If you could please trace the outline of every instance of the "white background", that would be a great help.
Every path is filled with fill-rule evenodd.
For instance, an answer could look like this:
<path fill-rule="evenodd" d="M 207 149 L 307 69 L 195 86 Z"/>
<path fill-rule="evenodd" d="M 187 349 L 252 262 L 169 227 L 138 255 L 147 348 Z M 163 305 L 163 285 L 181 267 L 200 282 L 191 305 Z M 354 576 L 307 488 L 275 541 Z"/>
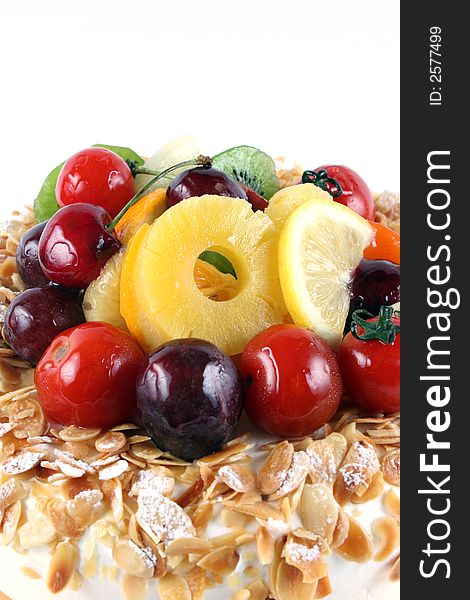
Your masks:
<path fill-rule="evenodd" d="M 307 169 L 328 162 L 345 163 L 359 172 L 374 190 L 399 189 L 399 0 L 233 0 L 229 2 L 218 0 L 0 0 L 0 128 L 1 216 L 20 203 L 32 201 L 49 171 L 73 152 L 95 143 L 127 145 L 146 156 L 174 137 L 188 133 L 196 134 L 203 152 L 210 154 L 239 143 L 258 146 L 275 156 L 283 155 L 300 160 Z"/>

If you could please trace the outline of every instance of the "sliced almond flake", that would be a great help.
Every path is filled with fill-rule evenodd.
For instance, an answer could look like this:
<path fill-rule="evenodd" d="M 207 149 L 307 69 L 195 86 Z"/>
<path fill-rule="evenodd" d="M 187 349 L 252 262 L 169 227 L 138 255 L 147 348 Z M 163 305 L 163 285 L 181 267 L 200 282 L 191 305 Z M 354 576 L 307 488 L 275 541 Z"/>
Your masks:
<path fill-rule="evenodd" d="M 303 583 L 311 584 L 327 575 L 327 566 L 326 557 L 329 553 L 328 546 L 322 537 L 318 536 L 306 538 L 300 538 L 290 534 L 284 547 L 281 555 L 286 561 L 290 565 L 300 570 L 303 575 Z"/>
<path fill-rule="evenodd" d="M 139 524 L 146 524 L 162 541 L 169 541 L 176 538 L 181 537 L 195 536 L 195 531 L 190 518 L 179 505 L 155 491 L 151 490 L 143 490 L 139 493 L 138 500 L 138 510 L 136 516 Z"/>
<path fill-rule="evenodd" d="M 388 513 L 400 523 L 400 498 L 393 489 L 389 489 L 387 493 L 384 496 L 384 505 Z"/>
<path fill-rule="evenodd" d="M 92 466 L 86 462 L 82 460 L 76 459 L 73 455 L 68 452 L 65 452 L 58 449 L 54 449 L 54 454 L 58 460 L 66 463 L 72 466 L 82 470 L 89 474 L 95 474 L 96 470 Z"/>
<path fill-rule="evenodd" d="M 170 541 L 166 548 L 166 552 L 167 556 L 184 555 L 193 554 L 198 555 L 205 554 L 213 548 L 212 542 L 198 537 L 182 537 Z"/>
<path fill-rule="evenodd" d="M 48 516 L 58 534 L 66 538 L 77 538 L 81 536 L 86 526 L 77 521 L 70 515 L 66 509 L 66 502 L 60 498 L 54 498 L 48 502 L 47 507 Z"/>
<path fill-rule="evenodd" d="M 277 570 L 276 583 L 276 600 L 314 600 L 317 586 L 317 581 L 310 583 L 303 583 L 303 573 L 294 566 L 290 565 L 283 559 L 281 559 Z"/>
<path fill-rule="evenodd" d="M 358 504 L 369 502 L 377 498 L 382 495 L 385 485 L 383 476 L 382 471 L 379 470 L 373 475 L 370 483 L 367 489 L 360 496 L 356 493 L 350 497 L 351 502 Z"/>
<path fill-rule="evenodd" d="M 130 436 L 126 439 L 129 445 L 134 445 L 140 443 L 146 442 L 151 440 L 151 437 L 147 435 L 137 434 Z"/>
<path fill-rule="evenodd" d="M 159 458 L 163 453 L 160 449 L 156 447 L 150 439 L 146 441 L 142 441 L 134 443 L 131 448 L 131 452 L 135 457 L 140 458 L 146 461 L 150 461 Z"/>
<path fill-rule="evenodd" d="M 204 489 L 204 483 L 203 478 L 199 476 L 193 484 L 183 492 L 180 496 L 175 499 L 175 502 L 184 508 L 191 505 L 200 499 L 203 493 Z"/>
<path fill-rule="evenodd" d="M 204 600 L 205 595 L 206 583 L 205 571 L 196 565 L 189 572 L 185 574 L 185 578 L 187 582 L 191 592 L 191 600 Z"/>
<path fill-rule="evenodd" d="M 342 545 L 345 541 L 347 537 L 349 530 L 349 522 L 348 517 L 343 508 L 339 507 L 338 517 L 333 534 L 332 541 L 330 545 L 332 549 Z"/>
<path fill-rule="evenodd" d="M 396 582 L 400 581 L 400 556 L 398 556 L 393 563 L 392 567 L 389 574 L 389 580 L 392 582 Z"/>
<path fill-rule="evenodd" d="M 339 507 L 334 497 L 330 487 L 320 483 L 315 484 L 306 484 L 303 491 L 300 512 L 303 525 L 308 530 L 322 537 L 327 540 L 328 544 L 331 544 L 338 517 Z"/>
<path fill-rule="evenodd" d="M 61 450 L 71 455 L 78 460 L 82 460 L 87 459 L 87 462 L 91 462 L 95 458 L 94 453 L 91 449 L 87 442 L 64 442 L 61 447 Z M 56 441 L 59 442 L 59 440 Z"/>
<path fill-rule="evenodd" d="M 251 596 L 250 590 L 242 588 L 244 589 L 239 590 L 232 595 L 231 600 L 250 600 Z"/>
<path fill-rule="evenodd" d="M 212 537 L 211 541 L 214 547 L 235 546 L 236 539 L 241 536 L 247 533 L 246 530 L 237 530 L 235 529 L 228 532 Z"/>
<path fill-rule="evenodd" d="M 306 450 L 309 461 L 309 473 L 312 483 L 321 483 L 333 484 L 336 479 L 337 473 L 337 466 L 331 445 L 328 444 L 326 440 L 314 440 Z"/>
<path fill-rule="evenodd" d="M 292 444 L 287 441 L 278 444 L 274 447 L 260 471 L 257 480 L 258 486 L 262 494 L 267 495 L 275 493 L 281 486 L 286 478 L 289 469 L 292 463 L 294 452 L 294 448 Z"/>
<path fill-rule="evenodd" d="M 237 465 L 225 465 L 220 468 L 217 474 L 220 479 L 233 490 L 240 492 L 247 492 L 253 489 L 256 484 L 256 479 L 254 473 L 248 468 Z"/>
<path fill-rule="evenodd" d="M 158 588 L 160 597 L 161 600 L 191 600 L 191 591 L 186 579 L 179 575 L 168 573 L 160 580 Z"/>
<path fill-rule="evenodd" d="M 33 516 L 18 529 L 18 535 L 20 544 L 23 549 L 45 546 L 51 542 L 56 538 L 56 531 L 50 519 L 45 515 L 41 513 L 37 513 Z"/>
<path fill-rule="evenodd" d="M 126 460 L 134 465 L 139 467 L 140 469 L 144 469 L 147 467 L 147 463 L 144 459 L 137 458 L 130 452 L 126 452 L 121 454 L 121 458 Z"/>
<path fill-rule="evenodd" d="M 373 546 L 371 538 L 359 522 L 349 515 L 348 516 L 349 526 L 348 531 L 348 535 L 343 543 L 335 548 L 335 551 L 347 560 L 354 562 L 361 563 L 367 562 L 372 559 L 373 553 Z"/>
<path fill-rule="evenodd" d="M 35 391 L 35 385 L 29 385 L 31 386 L 26 386 L 20 389 L 11 391 L 0 396 L 0 405 L 8 403 L 14 401 L 18 401 L 18 400 L 29 396 L 30 393 Z"/>
<path fill-rule="evenodd" d="M 115 462 L 110 465 L 105 467 L 100 470 L 98 476 L 100 480 L 105 481 L 118 477 L 127 471 L 129 467 L 129 463 L 125 460 L 120 460 Z"/>
<path fill-rule="evenodd" d="M 5 510 L 3 516 L 3 522 L 0 517 L 0 522 L 2 529 L 2 540 L 4 545 L 8 545 L 12 542 L 17 530 L 18 525 L 21 517 L 22 511 L 22 505 L 20 500 L 18 500 L 6 509 Z"/>
<path fill-rule="evenodd" d="M 0 438 L 4 436 L 11 431 L 17 426 L 15 423 L 7 422 L 5 423 L 0 423 Z"/>
<path fill-rule="evenodd" d="M 373 535 L 377 537 L 379 541 L 378 548 L 374 556 L 374 562 L 380 562 L 385 561 L 399 545 L 400 541 L 400 535 L 398 522 L 392 517 L 387 516 L 377 518 L 372 522 L 371 529 Z"/>
<path fill-rule="evenodd" d="M 120 479 L 112 479 L 103 482 L 102 486 L 102 490 L 106 504 L 110 505 L 115 522 L 118 523 L 122 520 L 124 513 L 123 488 Z"/>
<path fill-rule="evenodd" d="M 47 482 L 52 485 L 52 484 L 56 484 L 60 483 L 61 484 L 67 481 L 68 477 L 63 474 L 64 473 L 58 472 L 48 477 L 47 478 Z"/>
<path fill-rule="evenodd" d="M 233 501 L 224 501 L 224 506 L 229 509 L 235 511 L 257 518 L 265 520 L 271 519 L 283 521 L 283 513 L 277 508 L 265 502 L 257 502 L 253 504 L 238 504 Z"/>
<path fill-rule="evenodd" d="M 201 459 L 199 459 L 198 464 L 204 464 L 208 466 L 214 466 L 224 462 L 230 457 L 237 455 L 244 452 L 254 445 L 243 442 L 237 442 L 230 445 L 226 445 L 223 449 L 219 451 L 209 455 Z"/>
<path fill-rule="evenodd" d="M 90 525 L 99 518 L 102 508 L 103 494 L 100 490 L 94 489 L 90 489 L 88 490 L 84 490 L 75 495 L 73 499 L 68 500 L 65 506 L 65 509 L 69 516 L 83 528 Z"/>
<path fill-rule="evenodd" d="M 295 490 L 304 482 L 309 470 L 309 458 L 305 451 L 294 452 L 291 464 L 287 472 L 286 476 L 279 489 L 268 497 L 268 501 L 272 501 L 281 498 L 289 494 Z"/>
<path fill-rule="evenodd" d="M 385 481 L 386 481 L 392 485 L 400 486 L 400 449 L 397 449 L 390 452 L 385 455 L 382 461 L 382 468 Z"/>
<path fill-rule="evenodd" d="M 37 580 L 41 579 L 41 575 L 38 572 L 31 568 L 27 566 L 21 566 L 20 570 L 25 576 L 33 580 Z"/>
<path fill-rule="evenodd" d="M 157 559 L 152 550 L 146 547 L 141 548 L 130 539 L 125 538 L 117 541 L 113 550 L 113 557 L 118 567 L 126 573 L 139 577 L 148 578 L 153 577 Z"/>
<path fill-rule="evenodd" d="M 54 594 L 58 593 L 66 587 L 72 578 L 78 566 L 78 552 L 75 546 L 69 542 L 66 541 L 58 543 L 52 556 L 48 572 L 46 576 L 46 584 L 50 592 Z"/>
<path fill-rule="evenodd" d="M 12 476 L 21 474 L 29 471 L 39 464 L 46 454 L 43 452 L 33 452 L 28 450 L 24 450 L 17 453 L 5 460 L 2 466 L 2 470 L 4 474 Z"/>
<path fill-rule="evenodd" d="M 123 431 L 138 430 L 141 428 L 136 425 L 132 423 L 125 423 L 120 425 L 119 425 L 112 428 L 111 431 Z"/>
<path fill-rule="evenodd" d="M 221 546 L 223 547 L 217 548 L 206 555 L 197 563 L 198 566 L 217 575 L 225 577 L 235 570 L 239 561 L 239 556 L 231 546 Z"/>
<path fill-rule="evenodd" d="M 263 580 L 259 579 L 254 581 L 247 585 L 247 588 L 250 592 L 250 600 L 266 600 L 269 594 L 268 588 Z"/>
<path fill-rule="evenodd" d="M 148 585 L 148 580 L 144 578 L 130 575 L 125 572 L 121 580 L 121 589 L 123 594 L 124 600 L 143 600 L 147 597 Z"/>
<path fill-rule="evenodd" d="M 66 442 L 83 442 L 92 440 L 96 438 L 100 433 L 102 429 L 96 428 L 83 428 L 72 425 L 59 430 L 56 433 L 59 438 Z"/>
<path fill-rule="evenodd" d="M 129 519 L 128 528 L 128 536 L 134 543 L 140 547 L 144 546 L 140 530 L 138 525 L 137 520 L 134 514 L 132 514 Z"/>
<path fill-rule="evenodd" d="M 202 535 L 205 531 L 212 517 L 214 508 L 212 504 L 207 503 L 198 505 L 192 514 L 192 522 L 198 536 Z"/>
<path fill-rule="evenodd" d="M 85 470 L 72 465 L 63 461 L 57 460 L 55 463 L 60 471 L 65 475 L 70 478 L 80 478 L 85 475 Z"/>
<path fill-rule="evenodd" d="M 240 529 L 244 529 L 250 518 L 246 515 L 225 509 L 223 509 L 221 513 L 221 517 L 224 524 L 227 528 Z"/>
<path fill-rule="evenodd" d="M 120 459 L 119 455 L 111 455 L 104 458 L 98 459 L 90 463 L 90 466 L 96 468 L 104 467 L 116 462 Z"/>
<path fill-rule="evenodd" d="M 0 513 L 3 513 L 8 507 L 12 505 L 26 496 L 26 490 L 21 482 L 15 479 L 9 479 L 4 483 L 0 485 Z"/>
<path fill-rule="evenodd" d="M 141 470 L 134 476 L 132 486 L 130 492 L 130 496 L 137 496 L 141 490 L 153 490 L 170 497 L 174 489 L 175 483 L 174 478 L 167 475 L 167 470 L 161 467 L 155 467 L 145 470 Z"/>
<path fill-rule="evenodd" d="M 123 450 L 127 445 L 127 437 L 121 432 L 117 432 L 109 431 L 99 437 L 95 441 L 95 447 L 98 452 L 107 453 L 117 453 Z"/>
<path fill-rule="evenodd" d="M 274 541 L 268 531 L 265 527 L 260 526 L 256 534 L 256 540 L 258 560 L 261 565 L 267 565 L 271 563 L 273 559 L 274 555 Z"/>
<path fill-rule="evenodd" d="M 28 444 L 32 445 L 41 444 L 54 444 L 58 443 L 58 439 L 45 435 L 41 435 L 43 436 L 34 436 L 27 438 L 27 440 Z"/>
<path fill-rule="evenodd" d="M 316 592 L 315 595 L 315 600 L 321 600 L 327 597 L 334 592 L 328 575 L 325 576 L 318 581 Z"/>

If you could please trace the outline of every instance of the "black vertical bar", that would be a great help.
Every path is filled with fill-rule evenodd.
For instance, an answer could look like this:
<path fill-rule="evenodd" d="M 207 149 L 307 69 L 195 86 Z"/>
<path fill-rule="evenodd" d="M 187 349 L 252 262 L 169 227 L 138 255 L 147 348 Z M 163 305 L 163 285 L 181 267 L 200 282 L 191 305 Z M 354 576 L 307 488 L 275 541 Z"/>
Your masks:
<path fill-rule="evenodd" d="M 467 552 L 458 548 L 470 535 L 468 499 L 470 490 L 468 460 L 470 449 L 469 413 L 470 373 L 468 340 L 470 327 L 465 317 L 466 302 L 465 286 L 470 258 L 469 191 L 463 187 L 470 171 L 463 140 L 469 129 L 463 110 L 467 85 L 468 38 L 463 31 L 466 20 L 457 3 L 429 0 L 424 3 L 401 3 L 401 52 L 402 278 L 402 442 L 403 449 L 402 486 L 402 597 L 433 599 L 469 597 L 463 580 L 467 569 Z M 432 55 L 433 33 L 440 30 L 440 47 Z M 453 308 L 440 305 L 439 292 L 454 307 L 460 299 L 460 307 Z M 428 471 L 433 460 L 449 470 Z M 438 447 L 426 447 L 434 441 L 443 444 Z M 430 167 L 430 163 L 451 168 Z M 434 350 L 450 353 L 429 354 Z M 446 402 L 447 391 L 451 398 Z"/>

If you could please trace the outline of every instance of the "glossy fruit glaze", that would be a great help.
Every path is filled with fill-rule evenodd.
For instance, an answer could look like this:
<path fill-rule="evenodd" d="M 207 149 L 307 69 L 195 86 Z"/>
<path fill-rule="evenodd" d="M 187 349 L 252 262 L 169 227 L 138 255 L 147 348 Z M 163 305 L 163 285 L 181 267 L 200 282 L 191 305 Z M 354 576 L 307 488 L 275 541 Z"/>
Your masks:
<path fill-rule="evenodd" d="M 91 203 L 102 207 L 114 218 L 134 195 L 134 188 L 132 172 L 124 159 L 113 152 L 103 148 L 89 148 L 76 153 L 66 161 L 60 173 L 56 186 L 56 197 L 60 207 L 77 203 Z"/>
<path fill-rule="evenodd" d="M 240 375 L 232 359 L 211 343 L 196 339 L 183 339 L 169 342 L 161 346 L 149 357 L 147 365 L 141 370 L 137 382 L 137 405 L 141 423 L 158 447 L 187 460 L 194 460 L 217 450 L 230 439 L 238 423 L 242 411 L 243 395 L 243 387 Z"/>
<path fill-rule="evenodd" d="M 103 208 L 89 204 L 77 203 L 62 208 L 48 221 L 40 239 L 38 248 L 41 267 L 50 280 L 66 288 L 83 289 L 96 279 L 107 260 L 121 248 L 121 244 L 117 237 L 107 231 L 106 225 L 110 220 L 110 216 Z"/>
<path fill-rule="evenodd" d="M 33 365 L 39 361 L 43 353 L 52 341 L 56 335 L 69 328 L 85 321 L 80 298 L 76 292 L 72 292 L 54 287 L 45 287 L 41 288 L 31 288 L 19 294 L 10 305 L 5 316 L 4 333 L 5 339 L 15 351 L 19 357 Z"/>
<path fill-rule="evenodd" d="M 39 239 L 48 221 L 45 221 L 36 225 L 24 233 L 17 248 L 16 255 L 16 261 L 19 275 L 27 287 L 41 287 L 49 285 L 50 281 L 41 268 L 39 261 L 38 251 Z"/>
<path fill-rule="evenodd" d="M 166 193 L 168 208 L 187 198 L 197 196 L 201 196 L 206 194 L 240 198 L 247 200 L 247 195 L 241 184 L 232 179 L 223 172 L 214 168 L 196 167 L 184 171 L 176 176 L 169 186 Z"/>
<path fill-rule="evenodd" d="M 240 368 L 246 386 L 245 399 L 245 408 L 248 414 L 259 427 L 274 435 L 289 437 L 307 436 L 320 427 L 334 415 L 340 402 L 342 390 L 341 377 L 334 351 L 320 338 L 309 330 L 292 325 L 276 325 L 260 333 L 248 344 L 241 357 Z"/>
<path fill-rule="evenodd" d="M 83 427 L 94 427 L 109 428 L 136 419 L 135 386 L 137 374 L 145 361 L 145 355 L 136 342 L 131 336 L 109 324 L 97 322 L 89 322 L 67 330 L 55 338 L 38 364 L 35 373 L 35 382 L 46 416 L 50 422 Z"/>

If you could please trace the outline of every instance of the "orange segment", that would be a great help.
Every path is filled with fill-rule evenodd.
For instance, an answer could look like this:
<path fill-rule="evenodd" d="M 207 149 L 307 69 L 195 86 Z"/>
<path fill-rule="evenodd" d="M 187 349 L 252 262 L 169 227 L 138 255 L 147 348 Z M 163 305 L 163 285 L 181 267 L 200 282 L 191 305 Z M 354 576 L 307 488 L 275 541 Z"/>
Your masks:
<path fill-rule="evenodd" d="M 115 228 L 115 233 L 122 243 L 127 246 L 132 237 L 143 224 L 152 224 L 166 209 L 166 189 L 160 188 L 143 197 L 133 206 L 129 209 L 119 221 Z"/>

